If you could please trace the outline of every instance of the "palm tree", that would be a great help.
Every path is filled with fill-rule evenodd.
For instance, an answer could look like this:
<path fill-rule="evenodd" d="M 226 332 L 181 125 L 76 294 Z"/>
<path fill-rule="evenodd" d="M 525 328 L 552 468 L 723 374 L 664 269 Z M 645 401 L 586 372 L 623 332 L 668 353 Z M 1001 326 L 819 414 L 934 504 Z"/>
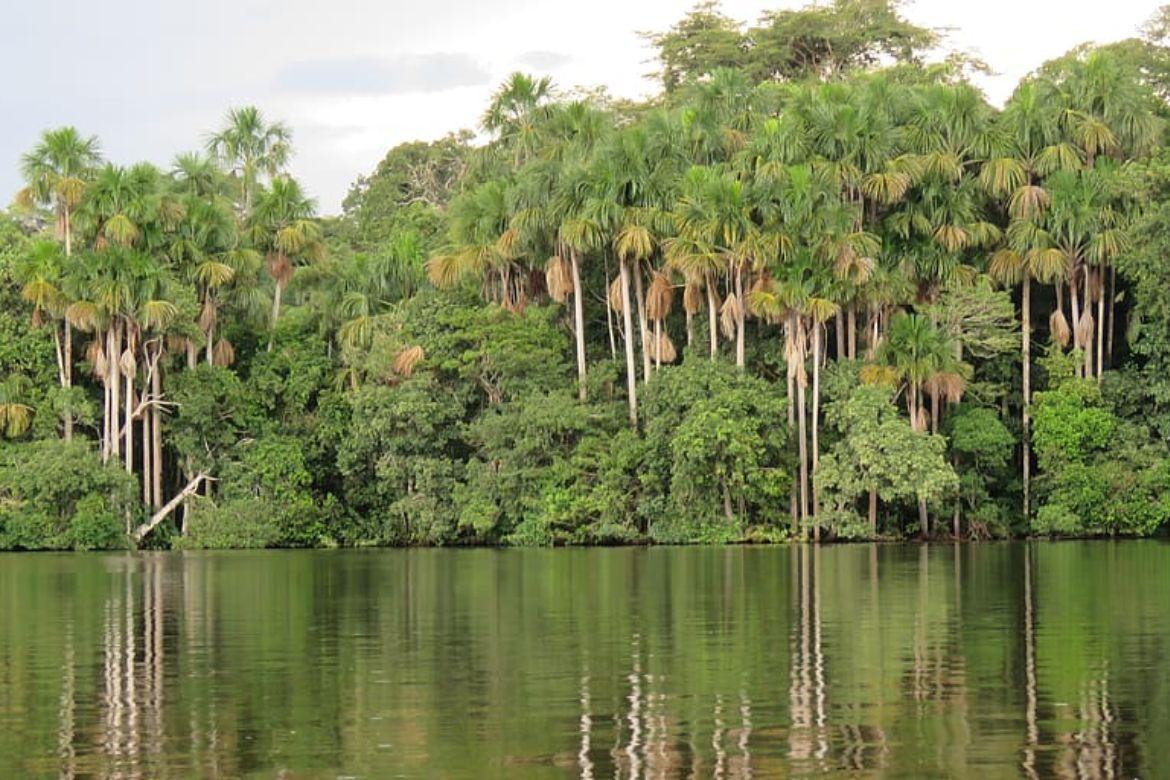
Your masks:
<path fill-rule="evenodd" d="M 704 278 L 707 285 L 712 325 L 712 357 L 715 353 L 714 318 L 715 296 L 714 285 L 716 274 L 722 273 L 727 280 L 728 292 L 720 310 L 726 335 L 736 341 L 736 366 L 742 369 L 745 363 L 744 339 L 746 314 L 744 275 L 752 266 L 760 252 L 762 239 L 751 217 L 751 208 L 744 184 L 721 168 L 695 166 L 687 173 L 683 183 L 682 195 L 675 208 L 678 237 L 668 249 L 668 259 L 686 276 Z"/>
<path fill-rule="evenodd" d="M 320 227 L 314 218 L 315 204 L 303 191 L 298 183 L 290 177 L 279 176 L 272 180 L 270 186 L 259 190 L 251 217 L 250 231 L 253 245 L 265 254 L 268 271 L 274 282 L 268 350 L 271 351 L 279 318 L 284 289 L 289 283 L 298 264 L 317 262 L 325 257 L 325 248 Z"/>
<path fill-rule="evenodd" d="M 21 158 L 21 170 L 27 186 L 18 196 L 18 201 L 50 207 L 54 210 L 56 234 L 63 244 L 66 261 L 72 256 L 73 242 L 73 214 L 84 196 L 86 184 L 101 159 L 96 137 L 84 137 L 72 126 L 44 132 L 39 143 Z M 70 322 L 62 318 L 63 335 L 58 335 L 54 324 L 54 337 L 58 344 L 59 379 L 62 387 L 68 390 L 72 385 L 72 334 Z M 71 440 L 73 428 L 72 414 L 66 406 L 63 435 L 66 441 Z"/>
<path fill-rule="evenodd" d="M 969 369 L 956 358 L 956 351 L 949 336 L 924 315 L 912 313 L 900 313 L 891 320 L 887 338 L 879 352 L 879 359 L 889 367 L 906 392 L 906 403 L 912 431 L 928 433 L 928 416 L 923 403 L 924 394 L 929 389 L 935 397 L 946 394 L 954 397 L 961 392 Z M 923 536 L 929 536 L 929 517 L 924 499 L 919 498 L 919 515 Z"/>
<path fill-rule="evenodd" d="M 253 105 L 229 110 L 222 129 L 208 137 L 206 144 L 208 152 L 225 165 L 238 179 L 240 190 L 240 214 L 245 217 L 251 213 L 253 201 L 261 184 L 261 175 L 273 181 L 282 173 L 291 155 L 291 131 L 281 122 L 269 123 L 259 109 Z"/>
<path fill-rule="evenodd" d="M 87 181 L 100 161 L 98 142 L 95 137 L 84 138 L 74 127 L 64 127 L 43 133 L 40 142 L 21 158 L 21 171 L 27 185 L 18 197 L 23 202 L 43 205 L 54 209 L 57 235 L 63 241 L 66 257 L 72 255 L 72 214 L 82 200 Z"/>
<path fill-rule="evenodd" d="M 496 136 L 505 148 L 512 150 L 512 163 L 517 169 L 532 155 L 539 144 L 536 116 L 538 110 L 553 95 L 552 81 L 548 77 L 537 78 L 515 71 L 492 95 L 489 106 L 481 120 L 482 128 Z"/>

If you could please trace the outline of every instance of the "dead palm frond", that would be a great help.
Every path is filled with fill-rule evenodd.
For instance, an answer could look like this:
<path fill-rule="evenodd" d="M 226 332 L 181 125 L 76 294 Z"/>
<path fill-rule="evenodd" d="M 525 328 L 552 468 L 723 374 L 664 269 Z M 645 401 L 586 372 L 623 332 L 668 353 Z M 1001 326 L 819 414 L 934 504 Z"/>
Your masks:
<path fill-rule="evenodd" d="M 551 256 L 547 262 L 545 268 L 546 285 L 550 296 L 558 303 L 564 303 L 569 295 L 573 290 L 572 274 L 569 262 L 559 256 Z"/>
<path fill-rule="evenodd" d="M 226 339 L 220 339 L 214 344 L 212 355 L 213 364 L 217 366 L 231 366 L 235 361 L 235 353 L 234 346 Z"/>
<path fill-rule="evenodd" d="M 1062 348 L 1067 348 L 1071 335 L 1071 329 L 1063 312 L 1059 310 L 1054 310 L 1050 316 L 1049 323 L 1050 332 L 1053 343 Z"/>
<path fill-rule="evenodd" d="M 674 295 L 673 286 L 666 274 L 656 271 L 647 292 L 646 305 L 648 317 L 652 320 L 660 320 L 665 318 L 670 312 L 672 308 Z"/>
<path fill-rule="evenodd" d="M 420 346 L 415 346 L 404 348 L 395 357 L 392 364 L 393 371 L 400 376 L 407 377 L 411 376 L 416 365 L 425 358 L 425 350 Z"/>

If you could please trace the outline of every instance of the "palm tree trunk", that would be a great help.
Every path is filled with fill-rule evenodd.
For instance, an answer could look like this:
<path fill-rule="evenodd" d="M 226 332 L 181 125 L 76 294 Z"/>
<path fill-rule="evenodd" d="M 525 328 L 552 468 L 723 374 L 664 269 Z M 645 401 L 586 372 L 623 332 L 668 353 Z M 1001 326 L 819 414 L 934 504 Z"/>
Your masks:
<path fill-rule="evenodd" d="M 151 506 L 152 488 L 151 477 L 153 470 L 151 463 L 152 451 L 150 433 L 150 420 L 153 410 L 147 406 L 144 410 L 140 427 L 141 447 L 143 506 Z M 148 391 L 144 387 L 144 393 Z"/>
<path fill-rule="evenodd" d="M 662 320 L 658 319 L 654 321 L 655 344 L 654 345 L 654 366 L 656 371 L 661 368 L 662 324 Z"/>
<path fill-rule="evenodd" d="M 212 318 L 206 335 L 205 356 L 206 362 L 208 366 L 214 366 L 214 331 L 215 325 L 214 318 Z"/>
<path fill-rule="evenodd" d="M 69 321 L 65 318 L 64 327 L 63 360 L 64 378 L 64 386 L 68 391 L 72 385 L 72 330 Z M 73 422 L 71 404 L 66 400 L 64 407 L 64 438 L 67 442 L 72 440 L 73 434 Z"/>
<path fill-rule="evenodd" d="M 693 331 L 693 313 L 689 311 L 685 311 L 686 331 L 687 343 L 688 351 L 692 347 L 694 334 Z"/>
<path fill-rule="evenodd" d="M 65 387 L 66 383 L 64 371 L 64 358 L 61 334 L 58 330 L 55 321 L 52 324 L 55 360 L 58 371 L 58 380 L 61 387 Z"/>
<path fill-rule="evenodd" d="M 72 385 L 72 329 L 67 317 L 64 321 L 63 368 L 63 387 L 68 391 Z M 64 223 L 65 255 L 68 261 L 72 253 L 72 238 L 70 209 L 66 204 L 63 209 Z M 67 398 L 64 407 L 64 427 L 63 432 L 65 441 L 71 441 L 73 436 L 73 422 L 71 406 Z"/>
<path fill-rule="evenodd" d="M 718 334 L 716 297 L 714 287 L 714 281 L 709 273 L 706 278 L 706 287 L 708 302 L 708 308 L 710 352 L 710 359 L 713 361 L 717 359 L 718 349 Z"/>
<path fill-rule="evenodd" d="M 1072 322 L 1071 326 L 1073 335 L 1072 344 L 1074 349 L 1080 348 L 1080 329 L 1079 325 L 1080 319 L 1079 295 L 1076 281 L 1076 266 L 1070 274 L 1068 282 L 1070 303 Z M 1078 377 L 1082 373 L 1079 364 L 1076 368 Z"/>
<path fill-rule="evenodd" d="M 163 468 L 162 455 L 161 409 L 156 406 L 152 411 L 151 420 L 152 456 L 151 460 L 152 470 L 152 505 L 156 510 L 162 506 L 162 474 Z M 161 399 L 161 367 L 158 363 L 158 358 L 156 354 L 156 364 L 151 374 L 151 390 L 152 400 L 156 402 Z"/>
<path fill-rule="evenodd" d="M 812 498 L 812 514 L 815 518 L 819 513 L 819 505 L 815 479 L 819 462 L 819 412 L 821 335 L 822 325 L 814 321 L 812 342 L 813 360 L 812 423 L 811 447 L 812 473 L 813 480 L 811 484 Z M 814 526 L 814 541 L 820 541 L 820 528 L 818 522 Z"/>
<path fill-rule="evenodd" d="M 1025 522 L 1029 519 L 1030 487 L 1030 402 L 1031 396 L 1030 353 L 1031 320 L 1030 287 L 1030 277 L 1026 272 L 1022 280 L 1021 295 L 1021 351 L 1022 373 L 1022 484 L 1023 488 L 1022 505 Z M 1074 284 L 1070 289 L 1076 289 Z M 1076 306 L 1074 301 L 1074 312 Z"/>
<path fill-rule="evenodd" d="M 956 541 L 960 540 L 961 536 L 961 508 L 962 498 L 961 489 L 958 489 L 956 496 L 955 505 L 953 513 L 952 523 L 953 527 L 953 536 Z"/>
<path fill-rule="evenodd" d="M 1087 331 L 1084 346 L 1084 378 L 1092 378 L 1093 374 L 1093 352 L 1092 335 L 1086 326 Z M 1084 270 L 1083 280 L 1084 290 L 1084 301 L 1083 299 L 1084 312 L 1083 317 L 1091 316 L 1091 308 L 1090 281 L 1091 271 L 1087 265 Z"/>
<path fill-rule="evenodd" d="M 800 513 L 802 524 L 802 534 L 807 538 L 809 512 L 809 482 L 806 395 L 806 381 L 803 376 L 803 347 L 804 342 L 803 323 L 796 318 L 797 355 L 801 365 L 796 377 L 797 393 L 798 441 L 800 488 Z"/>
<path fill-rule="evenodd" d="M 125 380 L 126 384 L 124 402 L 124 427 L 125 441 L 124 460 L 127 473 L 133 474 L 134 454 L 134 430 L 133 426 L 134 390 L 132 377 L 126 376 Z"/>
<path fill-rule="evenodd" d="M 1097 323 L 1097 374 L 1098 384 L 1102 379 L 1104 363 L 1105 325 L 1105 279 L 1103 268 L 1098 268 L 1097 272 L 1098 288 Z"/>
<path fill-rule="evenodd" d="M 856 312 L 854 303 L 850 302 L 848 306 L 847 315 L 848 338 L 847 340 L 848 358 L 852 360 L 856 359 L 857 332 L 856 331 Z"/>
<path fill-rule="evenodd" d="M 1107 331 L 1106 352 L 1105 356 L 1106 362 L 1112 365 L 1115 324 L 1116 275 L 1116 267 L 1110 266 L 1110 278 L 1108 304 L 1108 318 Z"/>
<path fill-rule="evenodd" d="M 931 396 L 931 431 L 934 435 L 938 433 L 940 417 L 940 406 L 938 389 L 937 386 Z"/>
<path fill-rule="evenodd" d="M 585 401 L 587 397 L 587 389 L 586 382 L 587 378 L 584 323 L 584 306 L 580 270 L 579 256 L 577 250 L 570 250 L 570 256 L 573 287 L 576 354 L 578 373 L 578 395 L 580 401 Z"/>
<path fill-rule="evenodd" d="M 868 512 L 868 516 L 870 529 L 870 539 L 876 539 L 877 529 L 878 495 L 876 489 L 871 488 L 869 491 Z"/>
<path fill-rule="evenodd" d="M 628 262 L 622 259 L 619 268 L 622 299 L 622 311 L 624 325 L 626 368 L 630 426 L 636 428 L 637 424 L 637 405 L 636 376 L 634 342 L 634 332 L 631 308 L 629 270 Z"/>
<path fill-rule="evenodd" d="M 643 368 L 643 382 L 648 382 L 651 366 L 651 361 L 649 349 L 648 324 L 640 261 L 631 270 L 634 276 L 635 286 L 635 293 L 638 305 L 639 327 Z"/>
<path fill-rule="evenodd" d="M 742 274 L 742 268 L 736 266 L 734 280 L 737 303 L 736 314 L 736 364 L 738 368 L 743 369 L 745 365 L 745 325 L 746 307 L 743 295 Z"/>
<path fill-rule="evenodd" d="M 787 387 L 786 391 L 788 436 L 790 437 L 795 426 L 795 372 L 792 367 L 788 366 L 786 371 L 787 377 Z M 791 536 L 796 539 L 799 535 L 800 531 L 799 521 L 800 517 L 798 499 L 798 485 L 794 482 L 790 490 Z M 786 343 L 785 348 L 785 356 L 790 356 L 794 351 L 788 347 L 794 339 L 792 331 L 792 320 L 790 316 L 785 322 L 784 326 Z"/>
<path fill-rule="evenodd" d="M 272 307 L 271 330 L 267 347 L 267 351 L 271 351 L 273 347 L 275 331 L 278 321 L 280 311 L 283 288 L 283 284 L 278 280 L 276 280 Z"/>
<path fill-rule="evenodd" d="M 108 382 L 111 389 L 111 394 L 108 418 L 110 451 L 109 456 L 117 458 L 120 454 L 120 439 L 117 422 L 120 404 L 121 378 L 119 368 L 120 346 L 120 333 L 117 325 L 111 325 L 108 334 L 107 350 L 108 362 Z"/>
<path fill-rule="evenodd" d="M 798 434 L 800 513 L 802 528 L 802 537 L 807 539 L 809 513 L 808 504 L 809 494 L 808 453 L 805 384 L 797 379 L 797 400 Z"/>
<path fill-rule="evenodd" d="M 110 430 L 109 426 L 110 414 L 111 396 L 107 373 L 101 380 L 103 392 L 102 429 L 100 445 L 101 459 L 103 464 L 108 462 L 110 450 Z"/>
<path fill-rule="evenodd" d="M 607 331 L 611 352 L 611 360 L 616 360 L 617 355 L 616 350 L 616 342 L 613 321 L 613 313 L 609 293 L 609 284 L 610 280 L 608 275 L 609 271 L 608 261 L 608 257 L 605 257 L 605 268 L 604 266 L 606 283 L 605 292 Z"/>
<path fill-rule="evenodd" d="M 839 308 L 836 314 L 835 319 L 836 357 L 838 361 L 845 359 L 846 355 L 845 337 L 846 333 L 844 311 Z"/>

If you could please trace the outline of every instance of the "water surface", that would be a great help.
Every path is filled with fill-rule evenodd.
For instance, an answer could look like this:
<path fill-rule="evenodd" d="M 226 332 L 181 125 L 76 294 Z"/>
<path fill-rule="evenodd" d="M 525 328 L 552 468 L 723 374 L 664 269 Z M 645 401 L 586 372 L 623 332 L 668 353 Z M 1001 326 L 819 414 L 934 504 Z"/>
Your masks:
<path fill-rule="evenodd" d="M 1095 543 L 737 548 L 341 551 L 120 554 L 0 555 L 0 777 L 696 777 L 1170 777 L 1170 545 L 1157 542 Z"/>

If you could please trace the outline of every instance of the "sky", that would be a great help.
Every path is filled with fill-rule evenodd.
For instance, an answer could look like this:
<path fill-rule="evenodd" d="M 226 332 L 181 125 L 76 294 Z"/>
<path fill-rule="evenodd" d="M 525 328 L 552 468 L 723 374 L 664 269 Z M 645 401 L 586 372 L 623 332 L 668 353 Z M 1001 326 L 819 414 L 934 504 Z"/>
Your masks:
<path fill-rule="evenodd" d="M 200 148 L 230 107 L 251 104 L 292 127 L 296 151 L 290 169 L 316 199 L 322 214 L 337 213 L 352 181 L 373 169 L 389 148 L 404 141 L 434 139 L 459 128 L 475 126 L 495 86 L 515 69 L 550 76 L 558 87 L 605 85 L 615 96 L 636 97 L 654 92 L 652 53 L 638 32 L 665 30 L 694 5 L 693 0 L 214 0 L 179 2 L 170 0 L 13 0 L 0 27 L 0 72 L 7 74 L 0 95 L 0 202 L 6 204 L 20 187 L 19 159 L 44 129 L 68 124 L 99 138 L 105 157 L 123 165 L 143 159 L 167 167 L 176 153 Z M 980 55 L 997 73 L 979 81 L 993 103 L 1003 103 L 1020 77 L 1081 42 L 1109 42 L 1130 36 L 1158 7 L 1149 0 L 911 0 L 902 11 L 913 23 L 947 28 L 949 45 Z M 803 0 L 723 0 L 724 13 L 753 23 L 763 10 L 804 5 Z"/>

